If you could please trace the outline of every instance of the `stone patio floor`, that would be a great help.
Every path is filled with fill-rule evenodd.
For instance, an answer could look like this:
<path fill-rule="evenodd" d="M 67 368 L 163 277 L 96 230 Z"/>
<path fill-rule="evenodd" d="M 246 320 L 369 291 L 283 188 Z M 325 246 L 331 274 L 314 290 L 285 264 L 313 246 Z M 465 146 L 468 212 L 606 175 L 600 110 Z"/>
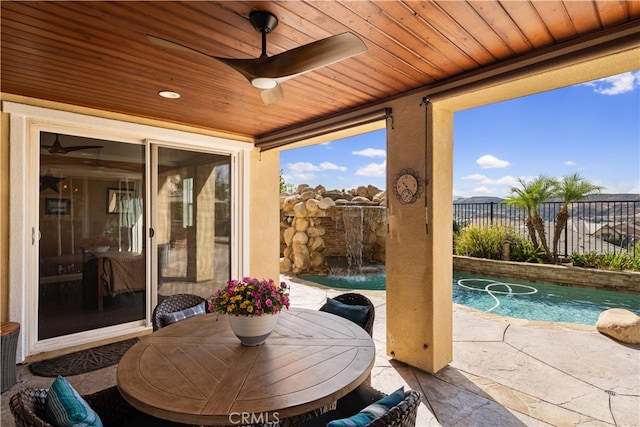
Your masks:
<path fill-rule="evenodd" d="M 356 291 L 367 295 L 377 308 L 373 337 L 376 345 L 377 357 L 372 373 L 372 385 L 387 394 L 402 386 L 418 390 L 423 394 L 416 426 L 472 427 L 559 426 L 607 426 L 640 427 L 640 346 L 625 345 L 599 333 L 591 326 L 536 322 L 501 317 L 454 305 L 453 318 L 453 361 L 434 376 L 396 361 L 386 355 L 386 304 L 384 291 Z M 327 296 L 334 296 L 349 290 L 329 288 L 296 279 L 285 278 L 291 285 L 291 299 L 294 306 L 316 309 L 322 305 Z M 48 387 L 53 379 L 33 376 L 26 365 L 17 366 L 18 383 L 1 395 L 1 426 L 15 426 L 8 408 L 8 400 L 17 390 L 28 387 Z M 113 366 L 91 373 L 69 377 L 70 382 L 84 395 L 115 384 L 117 367 Z"/>

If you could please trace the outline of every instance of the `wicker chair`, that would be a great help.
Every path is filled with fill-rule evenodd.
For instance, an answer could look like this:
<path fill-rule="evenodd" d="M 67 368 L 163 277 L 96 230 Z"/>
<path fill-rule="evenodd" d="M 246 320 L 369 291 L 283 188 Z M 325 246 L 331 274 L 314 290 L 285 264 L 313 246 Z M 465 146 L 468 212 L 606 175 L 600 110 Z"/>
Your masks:
<path fill-rule="evenodd" d="M 379 391 L 367 384 L 362 384 L 358 388 L 342 398 L 338 400 L 336 409 L 326 413 L 304 424 L 303 427 L 318 427 L 325 426 L 330 421 L 350 417 L 356 414 L 367 406 L 386 396 L 386 394 Z M 420 401 L 421 393 L 414 390 L 407 390 L 402 401 L 392 408 L 388 410 L 385 414 L 369 423 L 367 427 L 414 427 L 416 423 L 417 411 Z"/>
<path fill-rule="evenodd" d="M 345 293 L 332 298 L 342 303 L 350 305 L 354 305 L 369 306 L 369 312 L 365 321 L 363 325 L 361 325 L 367 332 L 371 337 L 373 332 L 373 326 L 375 318 L 375 308 L 372 302 L 365 296 L 361 294 L 357 293 Z M 326 303 L 318 310 L 322 311 L 326 311 L 327 306 Z"/>
<path fill-rule="evenodd" d="M 190 294 L 175 294 L 167 297 L 157 304 L 152 313 L 152 321 L 153 331 L 158 330 L 165 326 L 162 317 L 163 314 L 176 312 L 199 304 L 206 300 L 198 295 Z M 205 307 L 208 313 L 208 306 Z"/>
<path fill-rule="evenodd" d="M 83 397 L 87 402 L 98 414 L 105 427 L 120 426 L 127 424 L 132 425 L 156 426 L 177 425 L 145 415 L 128 404 L 121 396 L 116 385 L 106 389 Z M 45 406 L 48 389 L 27 388 L 12 396 L 9 403 L 10 410 L 14 417 L 16 427 L 53 427 L 44 420 Z"/>

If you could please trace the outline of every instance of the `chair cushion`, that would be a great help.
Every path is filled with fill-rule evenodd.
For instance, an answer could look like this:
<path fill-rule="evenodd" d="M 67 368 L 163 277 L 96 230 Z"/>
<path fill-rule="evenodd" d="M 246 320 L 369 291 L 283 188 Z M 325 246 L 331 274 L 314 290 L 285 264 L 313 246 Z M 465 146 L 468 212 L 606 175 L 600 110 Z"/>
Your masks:
<path fill-rule="evenodd" d="M 332 298 L 327 298 L 326 307 L 326 311 L 350 320 L 362 326 L 365 324 L 369 310 L 369 306 L 357 305 L 351 305 L 343 303 Z"/>
<path fill-rule="evenodd" d="M 45 402 L 45 416 L 47 421 L 54 426 L 63 427 L 102 427 L 103 425 L 99 416 L 77 392 L 64 377 L 58 376 L 49 389 L 47 395 Z"/>
<path fill-rule="evenodd" d="M 405 395 L 403 386 L 396 391 L 369 405 L 356 414 L 350 417 L 331 421 L 327 424 L 327 427 L 360 427 L 368 425 L 372 421 L 380 417 L 403 400 Z"/>
<path fill-rule="evenodd" d="M 199 304 L 195 306 L 191 307 L 175 312 L 162 314 L 162 319 L 165 325 L 168 325 L 194 316 L 201 315 L 206 313 L 205 304 L 205 300 Z"/>

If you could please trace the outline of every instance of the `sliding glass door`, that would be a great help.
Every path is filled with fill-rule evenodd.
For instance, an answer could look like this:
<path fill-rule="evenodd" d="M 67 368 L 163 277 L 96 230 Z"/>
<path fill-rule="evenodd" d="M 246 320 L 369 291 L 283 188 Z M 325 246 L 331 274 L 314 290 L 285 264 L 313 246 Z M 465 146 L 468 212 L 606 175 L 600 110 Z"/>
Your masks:
<path fill-rule="evenodd" d="M 145 146 L 69 135 L 40 132 L 39 254 L 38 275 L 38 340 L 42 340 L 145 319 L 147 294 L 144 205 L 145 189 Z"/>
<path fill-rule="evenodd" d="M 191 293 L 207 298 L 218 288 L 229 280 L 231 268 L 231 206 L 230 155 L 213 154 L 162 147 L 157 147 L 157 188 L 155 206 L 152 210 L 154 241 L 157 247 L 158 301 L 169 295 L 181 293 Z"/>
<path fill-rule="evenodd" d="M 151 144 L 121 142 L 45 132 L 40 132 L 40 170 L 37 313 L 38 319 L 38 341 L 134 322 L 139 326 L 153 308 L 146 305 L 173 294 L 190 293 L 206 297 L 229 280 L 231 275 L 231 155 L 177 149 Z M 147 171 L 146 159 L 151 159 L 151 173 Z M 154 251 L 147 251 L 147 242 L 151 242 Z M 144 200 L 148 190 L 152 200 Z M 152 185 L 147 189 L 147 175 Z"/>

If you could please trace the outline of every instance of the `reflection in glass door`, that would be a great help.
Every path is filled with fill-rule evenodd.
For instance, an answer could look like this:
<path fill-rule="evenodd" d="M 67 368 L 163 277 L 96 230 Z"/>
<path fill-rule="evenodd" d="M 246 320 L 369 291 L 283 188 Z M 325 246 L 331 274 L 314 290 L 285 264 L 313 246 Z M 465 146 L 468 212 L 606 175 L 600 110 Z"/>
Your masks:
<path fill-rule="evenodd" d="M 38 339 L 42 340 L 129 322 L 146 319 L 146 270 L 144 236 L 144 198 L 145 192 L 144 171 L 145 165 L 144 146 L 45 132 L 41 132 L 39 223 L 40 238 L 39 245 Z"/>
<path fill-rule="evenodd" d="M 231 229 L 230 172 L 231 159 L 229 155 L 212 154 L 158 147 L 157 191 L 156 206 L 153 213 L 154 242 L 157 246 L 158 260 L 158 301 L 169 295 L 189 293 L 208 298 L 214 290 L 225 284 L 230 278 Z"/>

